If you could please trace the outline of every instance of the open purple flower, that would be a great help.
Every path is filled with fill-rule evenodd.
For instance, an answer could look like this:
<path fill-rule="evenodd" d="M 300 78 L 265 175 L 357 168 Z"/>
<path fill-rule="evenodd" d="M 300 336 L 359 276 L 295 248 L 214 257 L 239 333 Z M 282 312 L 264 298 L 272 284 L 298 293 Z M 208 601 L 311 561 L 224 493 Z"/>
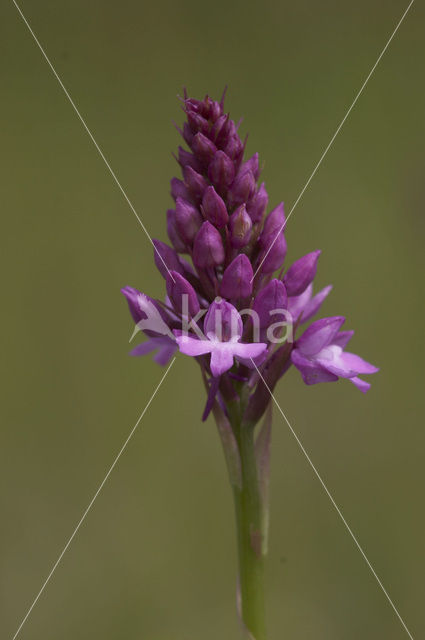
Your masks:
<path fill-rule="evenodd" d="M 338 332 L 346 318 L 338 316 L 318 320 L 313 323 L 309 327 L 297 341 L 291 355 L 292 362 L 300 372 L 305 383 L 311 385 L 319 383 L 336 381 L 340 378 L 347 378 L 364 393 L 370 388 L 370 384 L 359 378 L 359 374 L 370 374 L 378 372 L 378 368 L 354 354 L 344 351 L 345 346 L 351 338 L 354 332 L 350 331 Z"/>
<path fill-rule="evenodd" d="M 235 307 L 224 300 L 213 302 L 210 306 L 204 322 L 204 331 L 207 339 L 196 338 L 189 335 L 182 335 L 175 331 L 176 338 L 180 351 L 185 354 L 194 357 L 211 353 L 210 368 L 213 377 L 217 377 L 231 369 L 234 363 L 234 358 L 254 359 L 261 355 L 267 348 L 267 343 L 241 343 L 243 328 L 242 318 Z"/>

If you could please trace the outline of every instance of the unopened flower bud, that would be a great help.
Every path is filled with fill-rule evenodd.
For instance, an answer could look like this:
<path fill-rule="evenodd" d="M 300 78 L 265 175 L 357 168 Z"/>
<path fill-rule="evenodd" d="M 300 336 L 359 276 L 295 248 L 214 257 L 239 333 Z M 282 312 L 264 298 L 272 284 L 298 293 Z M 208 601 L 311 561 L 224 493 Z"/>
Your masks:
<path fill-rule="evenodd" d="M 194 170 L 198 172 L 202 171 L 202 168 L 198 159 L 191 153 L 187 151 L 180 146 L 178 149 L 178 161 L 182 168 L 186 166 L 191 166 Z"/>
<path fill-rule="evenodd" d="M 236 134 L 230 137 L 227 143 L 224 148 L 224 150 L 229 157 L 236 162 L 240 160 L 243 153 L 243 145 L 238 135 Z"/>
<path fill-rule="evenodd" d="M 254 177 L 251 171 L 247 171 L 241 175 L 237 175 L 230 189 L 230 195 L 232 202 L 236 205 L 246 203 L 250 198 L 254 194 L 256 185 Z"/>
<path fill-rule="evenodd" d="M 230 240 L 233 247 L 241 248 L 247 245 L 250 241 L 252 225 L 252 221 L 246 210 L 245 204 L 241 204 L 230 217 Z"/>
<path fill-rule="evenodd" d="M 204 268 L 213 267 L 220 264 L 224 261 L 225 253 L 221 237 L 218 231 L 209 221 L 205 221 L 199 230 L 194 240 L 193 255 L 193 261 L 196 267 L 204 269 Z"/>
<path fill-rule="evenodd" d="M 214 122 L 221 116 L 222 112 L 222 107 L 220 103 L 216 101 L 211 101 L 211 103 L 209 113 L 209 118 Z"/>
<path fill-rule="evenodd" d="M 177 198 L 176 205 L 176 225 L 180 236 L 185 243 L 191 244 L 202 223 L 202 218 L 200 213 L 194 205 L 187 201 L 181 198 Z"/>
<path fill-rule="evenodd" d="M 177 200 L 178 197 L 183 198 L 190 201 L 190 194 L 186 185 L 182 181 L 175 177 L 170 181 L 171 187 L 171 194 L 174 200 Z"/>
<path fill-rule="evenodd" d="M 242 299 L 251 296 L 252 292 L 252 288 L 253 270 L 250 262 L 248 258 L 245 254 L 239 254 L 229 265 L 224 271 L 223 278 L 220 284 L 220 294 L 224 297 L 230 299 Z"/>
<path fill-rule="evenodd" d="M 314 279 L 317 269 L 317 263 L 321 251 L 317 250 L 306 255 L 294 262 L 288 270 L 284 277 L 284 282 L 289 296 L 297 296 L 301 294 Z"/>
<path fill-rule="evenodd" d="M 176 310 L 181 314 L 186 312 L 191 316 L 196 316 L 200 309 L 198 298 L 195 291 L 190 283 L 179 273 L 175 271 L 171 271 L 170 274 L 167 274 L 166 283 L 167 293 Z"/>
<path fill-rule="evenodd" d="M 279 279 L 273 279 L 259 292 L 255 299 L 253 306 L 253 310 L 258 314 L 259 318 L 260 328 L 264 329 L 270 326 L 274 320 L 273 315 L 269 312 L 277 312 L 277 310 L 285 310 L 287 307 L 287 293 L 284 285 Z"/>
<path fill-rule="evenodd" d="M 208 167 L 208 174 L 209 178 L 219 191 L 222 191 L 232 183 L 234 179 L 235 171 L 234 165 L 231 159 L 222 151 L 217 151 L 214 156 Z"/>
<path fill-rule="evenodd" d="M 261 236 L 265 238 L 272 234 L 276 234 L 284 228 L 286 220 L 284 210 L 284 205 L 282 201 L 281 203 L 274 208 L 268 215 L 265 221 L 264 226 Z"/>
<path fill-rule="evenodd" d="M 165 243 L 159 240 L 153 239 L 154 251 L 154 258 L 156 266 L 163 277 L 166 279 L 169 271 L 176 271 L 180 273 L 185 272 L 181 264 L 178 256 L 175 250 L 174 250 Z"/>
<path fill-rule="evenodd" d="M 216 192 L 213 186 L 209 186 L 205 191 L 202 201 L 202 209 L 205 216 L 212 224 L 219 228 L 224 227 L 228 221 L 228 215 L 225 203 L 221 197 Z"/>
<path fill-rule="evenodd" d="M 263 250 L 260 255 L 260 262 L 263 260 L 261 267 L 261 271 L 265 274 L 272 273 L 276 270 L 282 267 L 284 261 L 286 256 L 287 248 L 286 240 L 283 232 L 277 234 L 273 233 L 262 239 Z"/>
<path fill-rule="evenodd" d="M 191 194 L 196 201 L 200 201 L 206 188 L 207 188 L 208 184 L 204 177 L 193 169 L 192 167 L 186 166 L 183 170 L 184 179 L 187 186 Z"/>
<path fill-rule="evenodd" d="M 211 140 L 201 133 L 197 133 L 194 137 L 191 147 L 195 155 L 199 158 L 204 162 L 209 163 L 213 157 L 217 149 L 215 145 Z"/>
<path fill-rule="evenodd" d="M 258 222 L 262 219 L 268 204 L 268 195 L 263 182 L 258 191 L 254 195 L 249 202 L 247 206 L 247 211 L 251 219 L 254 224 Z"/>
<path fill-rule="evenodd" d="M 189 147 L 191 146 L 193 140 L 194 134 L 191 129 L 188 123 L 186 121 L 183 125 L 183 131 L 179 130 L 184 140 Z"/>
<path fill-rule="evenodd" d="M 187 98 L 185 101 L 185 108 L 187 115 L 191 112 L 199 113 L 200 115 L 208 117 L 208 113 L 206 111 L 205 106 L 205 102 L 197 99 L 191 98 Z"/>
<path fill-rule="evenodd" d="M 193 134 L 195 134 L 199 132 L 203 133 L 207 133 L 209 129 L 209 125 L 207 120 L 199 114 L 192 111 L 187 112 L 188 123 L 190 128 Z"/>
<path fill-rule="evenodd" d="M 216 121 L 211 129 L 210 134 L 211 137 L 214 141 L 216 145 L 220 146 L 226 140 L 227 130 L 227 123 L 229 119 L 228 115 L 223 114 Z"/>
<path fill-rule="evenodd" d="M 243 174 L 247 171 L 251 171 L 255 179 L 258 180 L 260 174 L 259 163 L 259 154 L 255 153 L 254 155 L 242 164 L 239 170 L 239 174 Z"/>
<path fill-rule="evenodd" d="M 173 246 L 175 250 L 179 253 L 183 253 L 187 250 L 185 244 L 181 238 L 176 225 L 176 219 L 175 210 L 169 209 L 167 212 L 167 232 Z"/>

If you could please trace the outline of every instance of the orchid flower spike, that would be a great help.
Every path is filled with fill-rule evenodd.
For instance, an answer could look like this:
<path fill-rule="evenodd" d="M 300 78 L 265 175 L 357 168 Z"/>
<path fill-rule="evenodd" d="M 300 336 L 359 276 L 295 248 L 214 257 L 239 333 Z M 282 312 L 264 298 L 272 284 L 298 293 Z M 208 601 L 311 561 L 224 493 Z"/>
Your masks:
<path fill-rule="evenodd" d="M 155 265 L 165 281 L 167 295 L 163 301 L 152 298 L 131 287 L 122 288 L 135 326 L 135 333 L 146 338 L 130 352 L 134 357 L 152 353 L 157 364 L 166 365 L 177 351 L 194 359 L 199 366 L 207 394 L 203 421 L 212 413 L 218 428 L 235 497 L 240 565 L 240 613 L 249 638 L 262 640 L 266 637 L 261 594 L 262 558 L 267 549 L 269 455 L 273 390 L 292 365 L 300 371 L 303 381 L 308 385 L 346 378 L 364 393 L 371 385 L 359 376 L 377 373 L 377 367 L 344 349 L 354 332 L 341 330 L 343 316 L 327 317 L 314 321 L 303 332 L 303 326 L 317 315 L 333 287 L 328 286 L 313 294 L 320 250 L 309 252 L 288 267 L 285 211 L 283 201 L 270 207 L 265 182 L 259 183 L 261 165 L 257 154 L 244 159 L 245 143 L 239 136 L 239 127 L 224 110 L 224 94 L 220 102 L 207 96 L 202 100 L 189 98 L 185 90 L 182 104 L 186 119 L 180 131 L 186 148 L 179 147 L 176 157 L 182 175 L 171 179 L 172 208 L 163 213 L 169 241 L 153 240 Z M 262 427 L 255 429 L 258 422 L 264 418 Z"/>

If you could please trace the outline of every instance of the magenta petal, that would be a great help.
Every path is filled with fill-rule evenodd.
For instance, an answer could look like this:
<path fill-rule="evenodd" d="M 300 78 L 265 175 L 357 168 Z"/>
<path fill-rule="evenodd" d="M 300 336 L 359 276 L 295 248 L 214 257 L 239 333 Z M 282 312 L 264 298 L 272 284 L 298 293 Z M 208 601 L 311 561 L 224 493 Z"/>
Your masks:
<path fill-rule="evenodd" d="M 220 341 L 240 338 L 243 330 L 243 325 L 241 317 L 236 308 L 230 303 L 222 299 L 218 298 L 211 303 L 205 318 L 204 323 L 204 331 L 205 335 L 214 334 Z"/>
<path fill-rule="evenodd" d="M 361 373 L 366 374 L 371 374 L 376 372 L 377 368 L 365 361 L 357 355 L 343 352 L 340 347 L 334 344 L 321 350 L 316 356 L 316 360 L 322 367 L 340 377 L 349 378 L 356 376 Z"/>
<path fill-rule="evenodd" d="M 304 308 L 301 320 L 301 323 L 304 323 L 314 316 L 318 312 L 324 301 L 332 289 L 332 285 L 328 285 L 316 294 L 312 299 L 308 301 Z"/>
<path fill-rule="evenodd" d="M 359 356 L 355 354 L 347 352 L 343 352 L 340 357 L 346 367 L 359 374 L 372 374 L 378 372 L 379 368 L 366 361 Z"/>
<path fill-rule="evenodd" d="M 244 365 L 250 369 L 255 369 L 256 366 L 259 367 L 267 360 L 268 354 L 267 348 L 258 355 L 258 356 L 246 358 L 238 355 L 237 354 L 236 358 L 240 363 Z"/>
<path fill-rule="evenodd" d="M 131 356 L 141 356 L 145 355 L 154 351 L 158 348 L 158 345 L 151 339 L 136 346 L 129 354 Z"/>
<path fill-rule="evenodd" d="M 310 356 L 317 353 L 326 346 L 331 343 L 333 338 L 337 333 L 344 322 L 345 318 L 341 316 L 337 316 L 320 319 L 311 324 L 297 341 L 297 349 L 304 355 Z"/>
<path fill-rule="evenodd" d="M 219 376 L 229 370 L 233 365 L 233 353 L 231 349 L 227 348 L 222 348 L 222 345 L 228 345 L 225 343 L 221 343 L 212 349 L 211 355 L 210 368 L 213 376 L 215 377 Z"/>
<path fill-rule="evenodd" d="M 313 287 L 312 283 L 310 283 L 303 293 L 297 296 L 288 296 L 288 311 L 292 314 L 293 322 L 297 320 L 301 313 L 303 313 L 302 321 L 304 321 L 305 310 L 310 301 L 312 297 Z"/>
<path fill-rule="evenodd" d="M 164 366 L 171 360 L 177 348 L 176 341 L 166 336 L 162 336 L 157 338 L 152 338 L 145 342 L 135 347 L 130 353 L 131 356 L 141 356 L 156 351 L 157 352 L 153 359 L 158 364 Z"/>
<path fill-rule="evenodd" d="M 212 341 L 206 340 L 201 340 L 187 336 L 181 335 L 176 337 L 176 341 L 178 345 L 180 352 L 186 355 L 194 357 L 208 353 L 212 351 L 213 345 Z"/>
<path fill-rule="evenodd" d="M 354 331 L 352 330 L 348 330 L 350 331 L 342 331 L 337 334 L 333 339 L 333 344 L 342 347 L 340 348 L 345 348 L 345 347 L 354 335 Z"/>
<path fill-rule="evenodd" d="M 175 341 L 169 340 L 168 344 L 163 344 L 159 349 L 157 354 L 153 358 L 156 363 L 162 366 L 166 366 L 174 355 L 177 349 L 177 345 Z"/>
<path fill-rule="evenodd" d="M 366 393 L 370 388 L 371 386 L 369 382 L 364 381 L 357 377 L 353 377 L 349 379 L 362 393 Z"/>
<path fill-rule="evenodd" d="M 234 345 L 234 354 L 240 358 L 250 359 L 254 359 L 261 355 L 265 351 L 267 347 L 266 343 L 238 343 Z"/>
<path fill-rule="evenodd" d="M 323 382 L 334 382 L 338 380 L 338 376 L 335 375 L 324 369 L 314 361 L 306 358 L 295 349 L 291 354 L 291 359 L 296 368 L 300 371 L 304 382 L 308 385 L 312 385 Z"/>

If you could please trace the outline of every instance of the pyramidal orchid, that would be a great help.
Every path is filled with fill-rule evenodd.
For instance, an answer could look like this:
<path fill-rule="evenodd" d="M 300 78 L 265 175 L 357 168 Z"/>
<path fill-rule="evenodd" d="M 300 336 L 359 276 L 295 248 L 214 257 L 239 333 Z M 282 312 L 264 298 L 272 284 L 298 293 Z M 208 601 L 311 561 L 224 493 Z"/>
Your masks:
<path fill-rule="evenodd" d="M 212 412 L 221 438 L 234 495 L 239 559 L 238 596 L 240 616 L 248 638 L 262 640 L 266 637 L 264 615 L 263 568 L 267 545 L 269 455 L 271 424 L 271 394 L 279 379 L 294 365 L 307 385 L 347 378 L 363 393 L 371 386 L 359 376 L 375 373 L 378 369 L 358 356 L 344 350 L 354 332 L 340 330 L 345 319 L 339 315 L 316 320 L 303 331 L 302 327 L 316 315 L 330 292 L 330 285 L 313 295 L 313 287 L 320 251 L 312 251 L 286 267 L 285 206 L 280 203 L 267 213 L 269 199 L 264 182 L 259 182 L 261 173 L 258 153 L 245 160 L 245 143 L 239 136 L 238 127 L 224 110 L 224 97 L 218 102 L 207 96 L 202 101 L 190 98 L 185 94 L 182 104 L 186 119 L 180 132 L 187 148 L 179 147 L 176 157 L 182 175 L 171 179 L 171 195 L 175 205 L 165 213 L 169 243 L 154 239 L 154 261 L 165 282 L 166 296 L 161 300 L 152 298 L 129 286 L 122 289 L 135 324 L 134 334 L 142 333 L 147 339 L 130 352 L 134 357 L 153 353 L 157 364 L 166 365 L 177 351 L 194 359 L 200 367 L 207 394 L 203 420 Z"/>

